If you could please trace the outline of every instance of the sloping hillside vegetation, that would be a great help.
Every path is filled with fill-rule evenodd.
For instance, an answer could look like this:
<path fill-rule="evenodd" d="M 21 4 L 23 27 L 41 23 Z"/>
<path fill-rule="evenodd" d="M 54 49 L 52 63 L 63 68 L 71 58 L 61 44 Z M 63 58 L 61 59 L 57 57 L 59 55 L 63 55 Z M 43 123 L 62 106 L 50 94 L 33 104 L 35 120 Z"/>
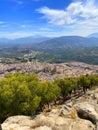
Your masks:
<path fill-rule="evenodd" d="M 12 75 L 11 74 L 7 74 L 4 79 L 0 80 L 0 120 L 1 122 L 5 120 L 7 117 L 15 115 L 32 115 L 39 111 L 42 111 L 46 104 L 48 107 L 50 103 L 55 104 L 56 104 L 56 101 L 62 102 L 62 103 L 76 93 L 80 94 L 84 92 L 85 94 L 88 88 L 89 89 L 97 85 L 98 85 L 98 76 L 96 75 L 86 76 L 82 76 L 75 78 L 56 79 L 54 82 L 40 82 L 35 74 L 26 74 L 16 73 Z"/>
<path fill-rule="evenodd" d="M 36 58 L 40 61 L 45 61 L 49 60 L 49 62 L 54 63 L 54 62 L 57 63 L 69 62 L 73 61 L 77 61 L 84 62 L 90 64 L 98 64 L 98 47 L 86 47 L 88 48 L 73 49 L 64 49 L 64 48 L 57 50 L 48 50 L 41 54 L 36 56 Z"/>

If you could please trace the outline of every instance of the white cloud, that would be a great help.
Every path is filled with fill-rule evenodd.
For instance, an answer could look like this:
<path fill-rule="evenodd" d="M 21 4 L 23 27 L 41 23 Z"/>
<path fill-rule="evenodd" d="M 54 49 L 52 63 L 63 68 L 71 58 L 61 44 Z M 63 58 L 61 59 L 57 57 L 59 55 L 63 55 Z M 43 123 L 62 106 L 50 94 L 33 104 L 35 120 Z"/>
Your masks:
<path fill-rule="evenodd" d="M 40 30 L 43 31 L 52 31 L 52 28 L 45 27 L 41 27 Z"/>
<path fill-rule="evenodd" d="M 57 10 L 47 8 L 49 7 L 44 7 L 42 8 L 41 8 L 38 10 L 39 12 L 44 14 L 44 17 L 49 19 L 51 21 L 49 22 L 57 25 L 62 25 L 66 23 L 73 23 L 74 21 L 68 14 L 66 11 L 62 10 Z"/>
<path fill-rule="evenodd" d="M 0 38 L 4 38 L 2 37 L 12 39 L 18 38 L 31 36 L 36 35 L 37 32 L 25 32 L 21 31 L 17 32 L 6 32 L 0 31 Z"/>
<path fill-rule="evenodd" d="M 88 23 L 89 25 L 91 19 L 93 21 L 91 22 L 96 21 L 98 24 L 98 7 L 96 5 L 94 0 L 86 0 L 86 2 L 81 1 L 73 2 L 67 7 L 66 8 L 65 10 L 61 10 L 51 9 L 47 7 L 43 7 L 37 10 L 38 12 L 43 14 L 45 19 L 46 17 L 49 21 L 49 23 L 51 23 L 55 25 L 61 25 L 72 24 L 76 24 L 78 22 L 86 21 L 86 23 L 88 19 Z"/>

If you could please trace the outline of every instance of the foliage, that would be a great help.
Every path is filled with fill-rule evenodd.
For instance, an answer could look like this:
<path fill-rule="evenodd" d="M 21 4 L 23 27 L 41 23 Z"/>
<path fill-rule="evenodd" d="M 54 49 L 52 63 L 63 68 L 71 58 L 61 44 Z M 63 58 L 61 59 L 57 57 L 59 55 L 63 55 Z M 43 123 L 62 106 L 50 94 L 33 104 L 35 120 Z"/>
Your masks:
<path fill-rule="evenodd" d="M 59 96 L 60 92 L 60 89 L 56 84 L 48 82 L 43 83 L 39 82 L 38 77 L 34 74 L 23 74 L 25 75 L 18 73 L 14 73 L 16 74 L 7 74 L 4 79 L 0 81 L 0 119 L 3 120 L 7 117 L 10 116 L 20 114 L 31 115 L 35 113 L 39 108 L 39 107 L 43 107 L 45 104 L 50 102 L 54 100 L 56 100 L 57 96 Z"/>
<path fill-rule="evenodd" d="M 48 106 L 52 103 L 59 99 L 61 97 L 63 97 L 63 101 L 67 100 L 72 94 L 75 94 L 75 92 L 79 92 L 80 90 L 84 91 L 85 94 L 86 92 L 86 91 L 94 86 L 98 85 L 98 76 L 96 75 L 86 76 L 82 76 L 75 78 L 72 77 L 68 78 L 61 79 L 57 79 L 53 82 L 47 82 L 49 81 L 44 82 L 40 82 L 38 79 L 37 75 L 33 73 L 34 74 L 26 74 L 16 73 L 14 74 L 6 74 L 4 79 L 0 80 L 0 121 L 2 121 L 6 118 L 10 116 L 23 114 L 26 115 L 30 115 L 34 114 L 39 110 L 43 109 L 43 107 L 47 104 Z"/>
<path fill-rule="evenodd" d="M 85 93 L 86 93 L 87 88 L 90 88 L 90 81 L 88 77 L 86 76 L 80 76 L 78 82 L 79 86 L 83 87 L 84 94 Z"/>

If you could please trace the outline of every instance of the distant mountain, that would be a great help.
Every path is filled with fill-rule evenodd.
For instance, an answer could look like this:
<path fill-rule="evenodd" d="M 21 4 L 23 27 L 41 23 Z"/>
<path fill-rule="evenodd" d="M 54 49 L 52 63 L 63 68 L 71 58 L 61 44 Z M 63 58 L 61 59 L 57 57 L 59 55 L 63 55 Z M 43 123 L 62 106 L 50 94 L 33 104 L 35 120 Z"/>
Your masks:
<path fill-rule="evenodd" d="M 35 49 L 33 46 L 33 49 L 44 52 L 41 55 L 37 56 L 37 59 L 42 62 L 46 61 L 50 61 L 52 63 L 60 63 L 65 62 L 78 61 L 87 63 L 92 64 L 98 64 L 98 38 L 91 38 L 75 36 L 64 36 L 62 37 L 54 38 L 38 44 L 39 45 L 35 45 Z"/>
<path fill-rule="evenodd" d="M 13 39 L 1 38 L 0 39 L 0 45 L 7 45 L 5 46 L 9 45 L 7 46 L 11 45 L 15 45 L 19 44 L 17 45 L 21 44 L 19 45 L 27 44 L 31 44 L 38 43 L 51 39 L 49 37 L 39 36 L 29 36 L 31 37 L 26 37 Z"/>
<path fill-rule="evenodd" d="M 31 36 L 29 37 L 19 38 L 12 40 L 13 43 L 24 44 L 31 44 L 38 43 L 51 39 L 49 37 L 39 36 Z"/>
<path fill-rule="evenodd" d="M 4 38 L 0 38 L 0 42 L 6 42 L 10 41 L 10 39 Z"/>
<path fill-rule="evenodd" d="M 30 37 L 20 38 L 12 40 L 6 39 L 0 39 L 0 57 L 7 57 L 14 58 L 23 56 L 24 54 L 28 54 L 30 50 L 36 51 L 36 50 L 41 52 L 40 55 L 36 55 L 36 59 L 39 61 L 43 62 L 45 61 L 59 63 L 63 62 L 76 61 L 80 61 L 92 64 L 98 64 L 98 38 L 90 37 L 71 36 L 65 36 L 53 38 L 52 39 L 45 37 L 40 36 L 36 36 L 34 37 Z M 4 43 L 5 40 L 5 45 Z"/>
<path fill-rule="evenodd" d="M 11 41 L 13 40 L 5 38 L 0 38 L 0 50 L 1 48 L 12 47 Z"/>
<path fill-rule="evenodd" d="M 98 46 L 98 38 L 91 37 L 87 37 L 73 36 L 65 36 L 53 38 L 52 39 L 48 37 L 40 36 L 29 36 L 31 37 L 18 38 L 13 40 L 11 39 L 0 38 L 0 47 L 19 47 L 17 48 L 21 47 L 25 47 L 26 48 L 27 46 L 32 47 L 36 50 L 36 49 L 39 50 L 43 51 L 43 50 L 47 51 L 48 50 L 54 50 L 52 51 L 59 49 L 71 49 L 78 48 L 89 47 L 93 47 Z"/>
<path fill-rule="evenodd" d="M 98 33 L 94 33 L 89 35 L 87 36 L 89 37 L 98 38 Z"/>
<path fill-rule="evenodd" d="M 40 50 L 48 50 L 52 49 L 53 50 L 60 49 L 64 49 L 65 48 L 66 49 L 71 48 L 69 49 L 76 48 L 91 47 L 93 47 L 98 46 L 98 38 L 91 38 L 76 36 L 61 36 L 63 37 L 59 37 L 55 38 L 42 42 L 37 45 L 35 45 L 35 49 L 36 48 Z"/>

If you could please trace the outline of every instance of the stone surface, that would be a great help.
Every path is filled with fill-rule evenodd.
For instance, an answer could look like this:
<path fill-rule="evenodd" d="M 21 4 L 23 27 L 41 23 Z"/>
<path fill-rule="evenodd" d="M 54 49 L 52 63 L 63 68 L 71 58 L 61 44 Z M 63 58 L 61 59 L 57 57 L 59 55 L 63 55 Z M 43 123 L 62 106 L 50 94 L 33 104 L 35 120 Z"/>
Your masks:
<path fill-rule="evenodd" d="M 51 111 L 44 111 L 44 112 L 40 114 L 35 116 L 36 117 L 22 116 L 16 116 L 10 117 L 3 122 L 2 127 L 3 130 L 98 130 L 98 104 L 97 100 L 98 94 L 98 89 L 96 90 L 90 91 L 85 95 L 82 96 L 77 99 L 73 99 L 73 101 L 69 101 L 62 105 L 52 108 Z M 80 118 L 79 114 L 80 112 L 82 116 Z M 84 118 L 83 116 L 84 114 Z"/>
<path fill-rule="evenodd" d="M 30 130 L 31 126 L 32 128 L 33 121 L 31 117 L 27 116 L 14 116 L 12 117 L 8 117 L 10 118 L 6 119 L 2 125 L 2 129 L 5 130 Z"/>
<path fill-rule="evenodd" d="M 75 105 L 76 108 L 78 113 L 82 116 L 81 118 L 84 116 L 86 119 L 86 116 L 92 120 L 96 123 L 96 122 L 98 119 L 98 114 L 96 110 L 94 105 L 88 104 L 88 102 L 83 102 L 85 103 L 79 103 Z"/>
<path fill-rule="evenodd" d="M 37 115 L 39 116 L 35 117 L 35 119 L 31 119 L 30 117 L 26 116 L 16 116 L 8 118 L 2 125 L 3 130 L 80 130 L 78 129 L 85 130 L 93 130 L 95 126 L 89 121 L 77 118 L 75 119 L 62 117 L 62 116 L 57 115 L 57 113 L 54 114 L 53 112 L 51 114 L 51 112 L 46 115 L 44 114 Z M 58 110 L 54 111 L 56 110 L 53 111 L 56 112 Z"/>
<path fill-rule="evenodd" d="M 49 127 L 45 126 L 40 126 L 42 127 L 35 128 L 35 130 L 53 130 Z"/>

